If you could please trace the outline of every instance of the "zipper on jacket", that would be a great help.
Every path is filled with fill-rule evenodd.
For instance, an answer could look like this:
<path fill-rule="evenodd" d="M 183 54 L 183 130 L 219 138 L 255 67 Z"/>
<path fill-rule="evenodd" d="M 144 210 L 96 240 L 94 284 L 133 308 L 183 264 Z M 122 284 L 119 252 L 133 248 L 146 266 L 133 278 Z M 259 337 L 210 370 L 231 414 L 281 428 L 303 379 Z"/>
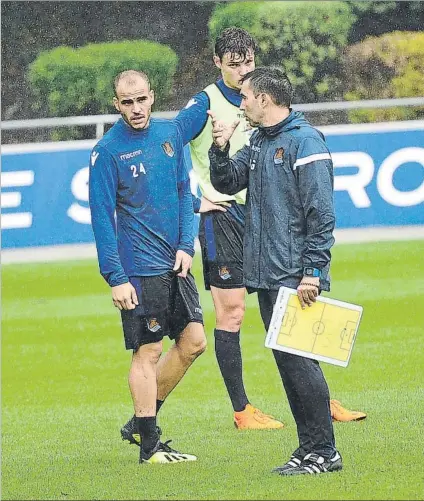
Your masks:
<path fill-rule="evenodd" d="M 260 223 L 259 230 L 259 248 L 257 264 L 258 272 L 258 287 L 260 286 L 261 280 L 261 270 L 260 266 L 261 260 L 261 250 L 262 244 L 261 246 L 262 238 L 262 225 L 263 227 L 262 218 L 262 205 L 261 201 L 262 195 L 262 175 L 263 169 L 261 169 L 260 176 L 260 180 L 259 201 L 259 211 L 260 215 L 259 219 Z"/>
<path fill-rule="evenodd" d="M 261 283 L 261 266 L 262 244 L 262 229 L 263 225 L 262 214 L 262 197 L 263 175 L 263 171 L 264 169 L 262 164 L 260 175 L 260 196 L 259 201 L 260 223 L 259 242 L 258 265 L 258 287 Z M 261 138 L 260 147 L 262 147 L 263 142 L 263 138 Z M 264 160 L 266 157 L 266 150 L 263 156 Z M 260 151 L 258 155 L 258 161 L 259 159 L 259 155 L 264 152 Z M 265 161 L 263 163 L 265 166 Z"/>
<path fill-rule="evenodd" d="M 258 278 L 257 283 L 257 287 L 259 287 L 261 282 L 261 270 L 260 266 L 261 260 L 262 224 L 262 205 L 261 201 L 262 195 L 262 183 L 263 169 L 261 165 L 261 170 L 259 178 L 260 182 L 259 197 L 258 196 L 259 204 L 258 202 L 259 210 L 259 219 L 260 223 L 259 228 L 259 249 L 257 261 Z M 258 134 L 258 141 L 256 142 L 256 146 L 259 147 L 259 151 L 255 153 L 254 160 L 256 165 L 255 166 L 257 170 L 259 167 L 259 158 L 263 152 L 261 150 L 263 142 L 263 137 Z"/>
<path fill-rule="evenodd" d="M 289 266 L 291 269 L 293 265 L 292 246 L 292 233 L 290 221 L 289 219 L 288 223 L 288 227 L 289 245 Z"/>

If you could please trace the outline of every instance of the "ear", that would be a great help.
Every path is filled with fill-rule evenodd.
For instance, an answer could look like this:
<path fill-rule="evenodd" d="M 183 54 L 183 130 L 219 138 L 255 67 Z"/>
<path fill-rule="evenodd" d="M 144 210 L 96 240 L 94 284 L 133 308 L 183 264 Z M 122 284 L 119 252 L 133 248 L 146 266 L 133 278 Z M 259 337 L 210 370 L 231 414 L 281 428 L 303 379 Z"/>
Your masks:
<path fill-rule="evenodd" d="M 213 56 L 213 61 L 216 67 L 220 69 L 221 69 L 222 66 L 220 58 L 216 55 Z"/>
<path fill-rule="evenodd" d="M 151 104 L 153 105 L 155 101 L 155 97 L 154 92 L 152 89 L 150 92 L 149 90 L 150 97 L 152 101 Z"/>
<path fill-rule="evenodd" d="M 119 102 L 117 98 L 115 97 L 113 99 L 113 103 L 115 108 L 119 113 L 120 111 L 119 106 Z"/>
<path fill-rule="evenodd" d="M 261 93 L 259 97 L 259 101 L 262 108 L 264 108 L 270 104 L 272 103 L 272 101 L 269 95 L 265 93 Z"/>

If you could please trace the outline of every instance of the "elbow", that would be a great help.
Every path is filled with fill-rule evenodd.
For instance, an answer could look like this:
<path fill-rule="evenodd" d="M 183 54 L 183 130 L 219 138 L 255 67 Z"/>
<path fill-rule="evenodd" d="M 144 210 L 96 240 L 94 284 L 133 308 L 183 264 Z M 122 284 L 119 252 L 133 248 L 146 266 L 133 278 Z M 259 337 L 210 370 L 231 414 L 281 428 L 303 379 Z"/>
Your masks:
<path fill-rule="evenodd" d="M 320 218 L 320 222 L 321 230 L 324 232 L 331 233 L 334 231 L 335 225 L 335 216 L 333 212 L 327 212 L 329 213 L 322 214 Z"/>
<path fill-rule="evenodd" d="M 214 176 L 211 173 L 211 183 L 215 190 L 216 190 L 221 193 L 229 195 L 233 195 L 239 191 L 233 189 L 232 188 L 226 180 L 222 178 Z"/>
<path fill-rule="evenodd" d="M 327 214 L 325 220 L 326 224 L 326 228 L 327 226 L 329 232 L 333 233 L 335 226 L 336 221 L 334 212 L 332 212 Z"/>
<path fill-rule="evenodd" d="M 321 213 L 318 218 L 310 219 L 307 224 L 307 238 L 314 248 L 324 251 L 329 250 L 333 246 L 335 241 L 334 237 L 335 221 L 335 217 L 334 212 L 330 211 L 325 213 Z"/>
<path fill-rule="evenodd" d="M 232 189 L 227 187 L 225 191 L 221 190 L 222 193 L 229 195 L 233 195 L 237 194 L 241 190 L 237 188 L 238 189 L 232 188 Z"/>
<path fill-rule="evenodd" d="M 223 192 L 223 188 L 225 188 L 225 183 L 223 179 L 212 174 L 214 173 L 211 172 L 210 178 L 212 186 L 218 191 L 221 192 Z"/>

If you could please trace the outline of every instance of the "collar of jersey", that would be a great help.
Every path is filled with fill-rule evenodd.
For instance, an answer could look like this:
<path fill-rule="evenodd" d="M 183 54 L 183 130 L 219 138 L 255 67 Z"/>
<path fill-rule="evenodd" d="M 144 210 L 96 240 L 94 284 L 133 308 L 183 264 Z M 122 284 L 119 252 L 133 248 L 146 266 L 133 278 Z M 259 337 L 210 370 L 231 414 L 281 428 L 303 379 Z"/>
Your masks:
<path fill-rule="evenodd" d="M 232 104 L 235 106 L 239 107 L 241 103 L 241 100 L 240 91 L 236 89 L 229 88 L 224 82 L 222 78 L 215 82 L 217 86 L 223 94 L 226 99 Z"/>

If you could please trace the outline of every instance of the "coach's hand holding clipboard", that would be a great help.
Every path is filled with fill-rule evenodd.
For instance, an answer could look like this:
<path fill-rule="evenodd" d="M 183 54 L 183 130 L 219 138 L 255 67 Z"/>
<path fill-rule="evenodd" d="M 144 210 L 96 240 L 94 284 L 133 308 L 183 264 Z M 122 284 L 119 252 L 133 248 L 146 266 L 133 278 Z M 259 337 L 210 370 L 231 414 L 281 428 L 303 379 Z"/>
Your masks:
<path fill-rule="evenodd" d="M 297 289 L 297 293 L 299 300 L 301 308 L 304 309 L 308 306 L 311 306 L 315 303 L 319 293 L 319 277 L 304 277 Z"/>

